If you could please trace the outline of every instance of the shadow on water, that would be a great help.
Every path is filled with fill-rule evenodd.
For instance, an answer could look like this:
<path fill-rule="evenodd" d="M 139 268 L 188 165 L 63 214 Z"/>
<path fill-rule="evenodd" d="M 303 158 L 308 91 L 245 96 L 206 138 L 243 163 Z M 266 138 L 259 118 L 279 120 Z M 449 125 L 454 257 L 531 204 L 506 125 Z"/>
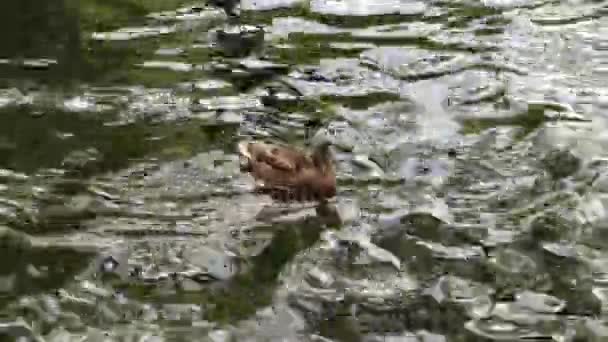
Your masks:
<path fill-rule="evenodd" d="M 0 231 L 0 245 L 3 255 L 0 261 L 0 307 L 4 307 L 9 302 L 24 295 L 34 295 L 48 290 L 61 288 L 67 282 L 72 280 L 73 275 L 86 268 L 94 256 L 95 253 L 79 251 L 65 247 L 50 247 L 33 245 L 26 235 L 5 228 Z"/>
<path fill-rule="evenodd" d="M 55 109 L 40 117 L 33 116 L 30 109 L 12 107 L 0 110 L 0 136 L 4 141 L 0 149 L 0 167 L 9 168 L 16 171 L 30 173 L 42 168 L 68 168 L 70 163 L 74 164 L 73 175 L 87 177 L 107 171 L 117 170 L 128 165 L 131 160 L 146 156 L 151 153 L 158 157 L 163 156 L 190 154 L 215 147 L 230 148 L 231 142 L 222 138 L 232 136 L 228 134 L 235 128 L 229 125 L 220 126 L 204 125 L 194 121 L 176 125 L 163 124 L 153 125 L 138 121 L 120 126 L 109 126 L 104 124 L 108 119 L 101 116 L 91 115 L 80 115 Z M 82 163 L 65 159 L 70 152 L 91 149 L 97 150 L 92 160 Z M 74 134 L 68 138 L 64 138 L 64 133 Z"/>
<path fill-rule="evenodd" d="M 73 1 L 53 0 L 42 2 L 27 0 L 23 1 L 1 1 L 0 7 L 0 58 L 7 63 L 0 63 L 0 87 L 16 88 L 26 95 L 43 87 L 68 90 L 84 82 L 107 79 L 106 75 L 117 78 L 116 73 L 133 63 L 133 59 L 142 53 L 136 48 L 119 48 L 98 44 L 82 36 L 90 34 L 88 30 L 99 29 L 97 23 L 103 22 L 118 26 L 136 17 L 141 18 L 149 9 L 138 1 L 113 1 L 102 5 L 92 1 Z M 157 146 L 148 140 L 163 128 L 150 128 L 139 122 L 117 127 L 104 126 L 113 118 L 95 113 L 86 116 L 57 109 L 55 98 L 61 98 L 57 95 L 48 95 L 48 102 L 32 106 L 11 106 L 3 108 L 0 115 L 0 166 L 28 173 L 44 167 L 59 167 L 68 153 L 75 150 L 94 148 L 103 156 L 103 162 L 96 163 L 96 169 L 87 171 L 83 175 L 121 168 L 128 164 L 130 159 L 142 157 Z M 158 0 L 145 5 L 154 8 L 162 8 Z M 113 21 L 98 21 L 117 13 Z M 177 127 L 174 134 L 183 136 L 182 129 Z M 100 18 L 86 14 L 92 10 Z M 171 5 L 177 5 L 181 1 L 170 1 Z M 207 141 L 196 135 L 195 140 Z"/>
<path fill-rule="evenodd" d="M 119 105 L 110 111 L 102 112 L 76 113 L 60 109 L 63 97 L 85 82 L 102 85 L 152 83 L 166 87 L 182 76 L 178 73 L 144 69 L 134 66 L 153 53 L 161 39 L 145 39 L 125 44 L 92 40 L 87 37 L 94 30 L 110 30 L 126 25 L 143 24 L 145 13 L 166 8 L 175 8 L 186 1 L 113 1 L 109 2 L 52 0 L 41 4 L 36 1 L 3 1 L 0 5 L 0 60 L 7 62 L 0 63 L 0 87 L 16 88 L 26 96 L 40 93 L 43 98 L 32 105 L 6 106 L 0 110 L 0 167 L 30 173 L 42 168 L 68 167 L 63 163 L 70 153 L 89 149 L 96 150 L 96 160 L 77 172 L 79 176 L 88 177 L 94 174 L 125 167 L 133 160 L 157 151 L 155 157 L 165 154 L 181 157 L 216 146 L 230 148 L 223 137 L 232 136 L 233 126 L 204 125 L 194 121 L 181 124 L 149 123 L 146 118 L 131 120 L 127 125 L 106 125 L 125 109 Z M 191 78 L 193 74 L 185 73 L 183 79 Z"/>
<path fill-rule="evenodd" d="M 105 167 L 109 169 L 118 168 L 124 166 L 129 158 L 139 157 L 149 150 L 145 137 L 145 133 L 135 125 L 119 127 L 107 127 L 103 125 L 103 117 L 85 117 L 57 110 L 53 110 L 40 117 L 34 117 L 29 109 L 15 108 L 4 109 L 1 118 L 0 136 L 11 144 L 0 151 L 1 166 L 22 172 L 31 173 L 40 168 L 60 168 L 64 159 L 70 151 L 95 147 L 105 158 Z M 67 139 L 62 137 L 62 133 L 75 134 Z"/>
<path fill-rule="evenodd" d="M 62 287 L 65 282 L 72 281 L 73 275 L 84 269 L 92 259 L 94 254 L 84 254 L 69 248 L 46 248 L 26 250 L 4 250 L 6 257 L 0 264 L 0 275 L 3 279 L 3 283 L 7 281 L 11 283 L 12 287 L 9 295 L 3 296 L 0 302 L 0 306 L 4 305 L 8 300 L 13 300 L 25 294 L 36 294 L 50 289 Z"/>
<path fill-rule="evenodd" d="M 295 224 L 281 225 L 273 225 L 272 230 L 278 229 L 269 246 L 259 255 L 251 260 L 252 266 L 249 271 L 236 277 L 216 292 L 212 291 L 203 295 L 204 301 L 215 307 L 208 312 L 207 319 L 220 322 L 233 322 L 247 318 L 253 314 L 256 310 L 270 305 L 275 289 L 279 272 L 292 260 L 295 255 L 308 248 L 318 240 L 321 229 L 316 219 Z"/>
<path fill-rule="evenodd" d="M 45 86 L 64 88 L 69 89 L 83 82 L 117 82 L 127 77 L 127 70 L 144 55 L 150 55 L 157 44 L 154 40 L 141 42 L 125 47 L 94 41 L 87 37 L 93 32 L 112 30 L 128 24 L 133 25 L 144 24 L 146 13 L 167 8 L 173 8 L 187 2 L 182 0 L 144 2 L 136 0 L 100 2 L 101 1 L 52 0 L 42 3 L 32 0 L 1 2 L 0 7 L 0 60 L 6 59 L 9 63 L 0 63 L 0 86 L 15 87 L 25 91 Z"/>
<path fill-rule="evenodd" d="M 243 260 L 239 267 L 243 270 L 232 278 L 224 281 L 212 281 L 200 291 L 192 292 L 178 291 L 170 295 L 158 294 L 156 285 L 152 286 L 145 284 L 134 285 L 134 283 L 119 285 L 130 296 L 148 301 L 152 300 L 156 303 L 196 303 L 204 308 L 205 315 L 204 319 L 219 323 L 234 323 L 250 317 L 259 309 L 270 305 L 277 285 L 277 278 L 282 269 L 299 253 L 305 250 L 318 241 L 322 226 L 318 218 L 314 217 L 283 224 L 274 224 L 270 226 L 257 226 L 256 230 L 273 231 L 273 236 L 269 243 L 258 255 L 247 260 Z"/>
<path fill-rule="evenodd" d="M 68 9 L 64 0 L 52 0 L 41 3 L 37 1 L 27 0 L 23 1 L 3 1 L 0 5 L 0 58 L 9 58 L 18 63 L 24 59 L 36 59 L 41 58 L 55 60 L 57 64 L 47 68 L 34 66 L 0 65 L 1 81 L 9 83 L 31 80 L 38 84 L 60 85 L 69 83 L 83 74 L 86 61 L 81 49 L 82 41 L 78 14 Z"/>

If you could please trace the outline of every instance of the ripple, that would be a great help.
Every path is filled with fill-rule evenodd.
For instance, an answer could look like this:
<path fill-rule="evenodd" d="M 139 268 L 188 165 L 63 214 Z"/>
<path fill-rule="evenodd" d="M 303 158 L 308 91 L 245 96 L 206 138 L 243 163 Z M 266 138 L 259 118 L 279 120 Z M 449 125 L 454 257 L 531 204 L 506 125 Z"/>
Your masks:
<path fill-rule="evenodd" d="M 16 105 L 29 104 L 33 101 L 31 97 L 21 93 L 18 89 L 14 88 L 9 89 L 4 89 L 0 90 L 0 108 L 7 106 Z"/>
<path fill-rule="evenodd" d="M 385 0 L 379 3 L 373 3 L 365 1 L 337 0 L 327 1 L 315 0 L 311 0 L 310 5 L 311 11 L 322 14 L 327 14 L 345 16 L 359 16 L 382 15 L 390 14 L 409 15 L 422 14 L 426 9 L 426 4 L 419 2 L 406 2 L 399 0 Z"/>
<path fill-rule="evenodd" d="M 386 93 L 387 98 L 399 98 L 399 82 L 379 72 L 375 72 L 359 66 L 357 60 L 351 59 L 343 59 L 341 60 L 322 60 L 318 69 L 304 72 L 292 72 L 289 79 L 284 80 L 299 92 L 306 97 L 318 98 L 322 96 L 343 97 L 351 98 L 360 97 L 369 98 L 373 96 L 379 96 Z M 320 82 L 311 77 L 313 74 L 326 80 Z"/>
<path fill-rule="evenodd" d="M 188 72 L 194 70 L 194 66 L 190 64 L 178 62 L 164 61 L 145 61 L 144 63 L 137 65 L 146 68 L 165 68 L 173 71 L 184 72 Z"/>
<path fill-rule="evenodd" d="M 92 39 L 96 40 L 109 41 L 124 41 L 134 39 L 144 38 L 149 37 L 153 37 L 172 33 L 176 31 L 176 26 L 167 26 L 149 27 L 138 27 L 122 28 L 112 32 L 94 32 L 92 35 Z"/>
<path fill-rule="evenodd" d="M 241 0 L 240 6 L 242 11 L 265 11 L 278 9 L 283 8 L 291 8 L 305 4 L 303 0 L 245 0 Z"/>
<path fill-rule="evenodd" d="M 554 6 L 544 6 L 531 12 L 534 16 L 533 22 L 545 25 L 551 25 L 562 24 L 591 19 L 597 16 L 597 8 L 593 6 L 578 6 L 575 11 L 569 7 L 558 5 Z"/>
<path fill-rule="evenodd" d="M 416 80 L 435 77 L 463 70 L 472 64 L 473 60 L 469 56 L 462 54 L 434 53 L 414 48 L 381 47 L 377 49 L 365 51 L 361 56 L 362 63 L 384 71 L 389 73 L 395 77 L 408 80 Z"/>

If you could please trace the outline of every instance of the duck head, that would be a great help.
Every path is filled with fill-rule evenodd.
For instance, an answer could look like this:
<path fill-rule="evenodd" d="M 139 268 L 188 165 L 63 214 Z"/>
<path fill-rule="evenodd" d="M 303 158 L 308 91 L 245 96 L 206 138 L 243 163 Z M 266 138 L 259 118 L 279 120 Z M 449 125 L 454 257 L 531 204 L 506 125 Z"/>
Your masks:
<path fill-rule="evenodd" d="M 327 129 L 323 128 L 316 132 L 314 136 L 310 139 L 310 143 L 312 150 L 312 158 L 315 166 L 322 170 L 323 173 L 326 174 L 330 172 L 334 172 L 334 154 L 332 150 L 332 146 L 334 145 L 334 139 Z"/>

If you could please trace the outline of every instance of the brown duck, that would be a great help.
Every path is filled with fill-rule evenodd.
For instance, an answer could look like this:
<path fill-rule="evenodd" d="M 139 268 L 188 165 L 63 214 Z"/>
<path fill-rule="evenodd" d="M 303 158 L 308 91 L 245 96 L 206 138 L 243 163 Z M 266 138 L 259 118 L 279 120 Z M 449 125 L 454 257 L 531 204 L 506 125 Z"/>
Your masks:
<path fill-rule="evenodd" d="M 331 144 L 326 135 L 317 133 L 312 139 L 312 151 L 310 152 L 284 145 L 247 141 L 239 143 L 239 152 L 246 162 L 243 169 L 252 175 L 256 183 L 256 190 L 262 193 L 270 194 L 273 199 L 282 202 L 301 202 L 312 201 L 325 202 L 336 195 L 336 182 L 333 155 L 330 148 Z"/>

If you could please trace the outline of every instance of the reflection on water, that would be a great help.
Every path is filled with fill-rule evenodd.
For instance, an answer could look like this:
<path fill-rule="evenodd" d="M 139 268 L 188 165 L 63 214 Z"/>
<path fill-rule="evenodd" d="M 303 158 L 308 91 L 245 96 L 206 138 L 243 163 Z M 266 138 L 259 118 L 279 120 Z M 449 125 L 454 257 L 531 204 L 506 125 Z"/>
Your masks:
<path fill-rule="evenodd" d="M 606 273 L 606 101 L 608 94 L 605 62 L 607 13 L 603 2 L 551 3 L 532 0 L 470 2 L 240 0 L 240 9 L 230 10 L 231 1 L 190 2 L 182 0 L 60 1 L 4 0 L 0 5 L 0 242 L 4 255 L 0 267 L 0 339 L 28 338 L 33 340 L 134 339 L 229 341 L 383 341 L 387 340 L 442 341 L 548 339 L 568 341 L 605 339 Z M 307 146 L 309 132 L 325 126 L 335 137 L 339 189 L 336 201 L 325 205 L 278 206 L 269 197 L 252 192 L 253 181 L 240 170 L 236 143 L 250 137 Z M 223 7 L 241 16 L 228 19 Z"/>

